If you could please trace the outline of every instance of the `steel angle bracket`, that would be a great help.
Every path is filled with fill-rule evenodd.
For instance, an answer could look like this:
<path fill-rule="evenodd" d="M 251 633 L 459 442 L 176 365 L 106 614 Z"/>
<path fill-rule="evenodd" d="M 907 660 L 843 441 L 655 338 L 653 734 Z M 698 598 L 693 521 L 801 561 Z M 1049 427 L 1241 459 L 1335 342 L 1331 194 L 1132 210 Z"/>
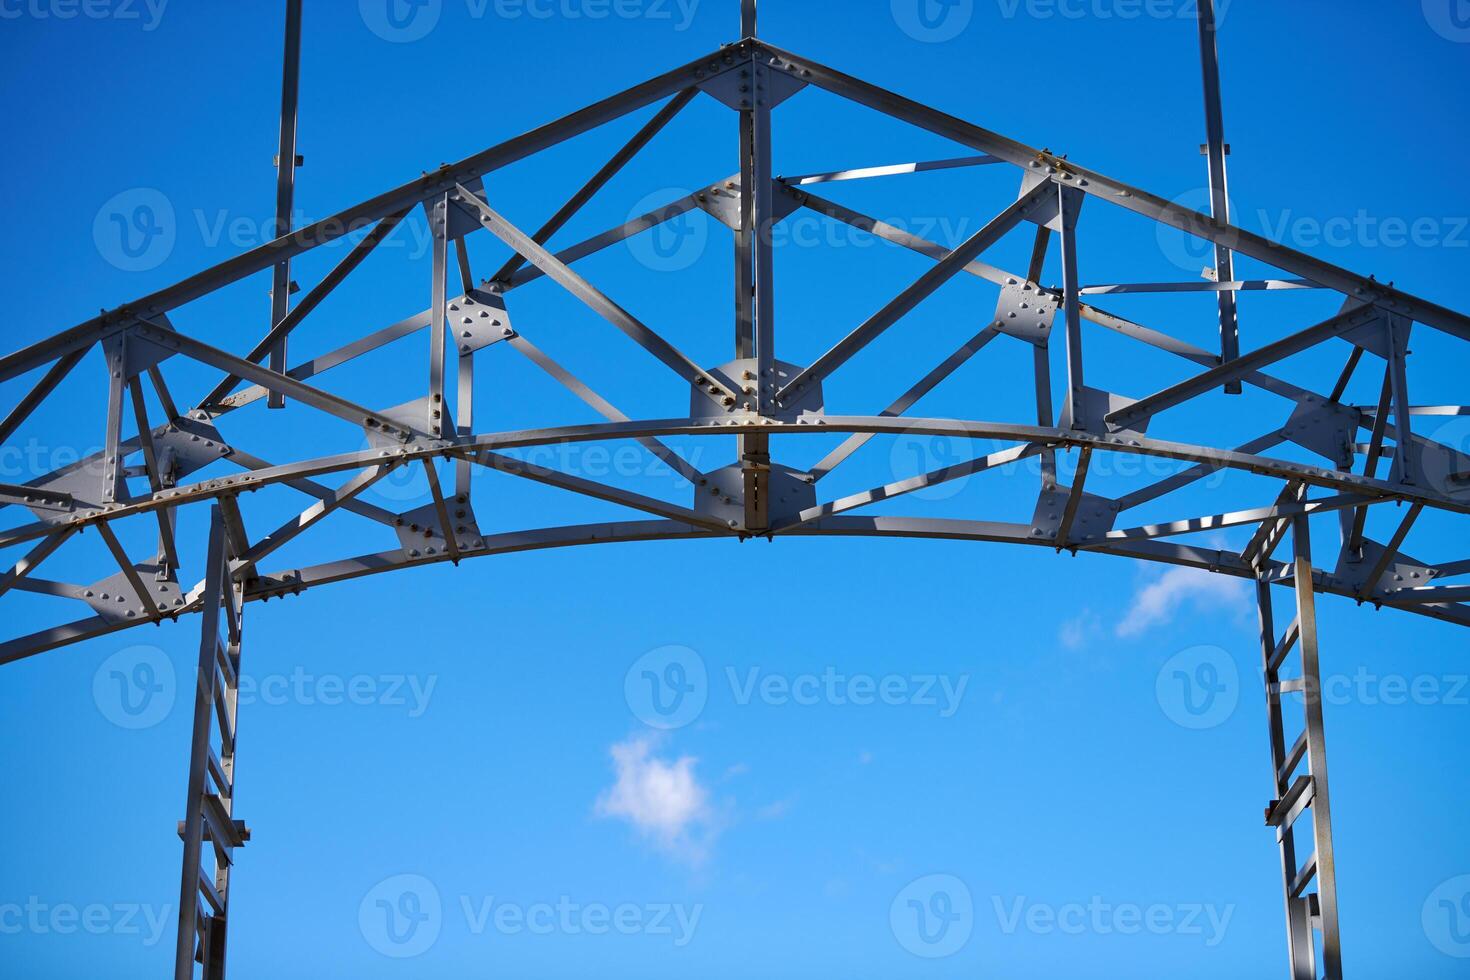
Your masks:
<path fill-rule="evenodd" d="M 782 361 L 773 362 L 766 377 L 761 377 L 759 361 L 755 357 L 732 361 L 707 371 L 702 384 L 691 387 L 690 419 L 734 418 L 738 412 L 755 412 L 758 385 L 765 387 L 770 395 L 782 390 L 789 381 L 801 372 L 800 366 Z M 770 416 L 782 420 L 799 422 L 804 418 L 816 418 L 825 414 L 821 381 L 812 380 L 805 383 L 799 391 L 771 404 Z M 738 397 L 724 396 L 717 385 L 722 385 Z M 711 378 L 719 384 L 709 384 Z"/>
<path fill-rule="evenodd" d="M 806 87 L 807 83 L 779 70 L 766 72 L 763 86 L 752 79 L 752 70 L 754 64 L 749 57 L 726 53 L 717 61 L 711 63 L 708 76 L 698 83 L 699 88 L 729 108 L 738 111 L 752 109 L 755 98 L 760 101 L 762 108 L 775 108 Z"/>
<path fill-rule="evenodd" d="M 1046 348 L 1059 306 L 1058 298 L 1042 289 L 1038 284 L 1009 277 L 1002 288 L 997 307 L 994 325 L 1000 332 L 1040 347 Z"/>
<path fill-rule="evenodd" d="M 1135 404 L 1136 400 L 1114 393 L 1090 387 L 1083 387 L 1080 396 L 1084 417 L 1084 425 L 1078 430 L 1097 436 L 1128 440 L 1142 440 L 1145 436 L 1150 418 L 1145 418 L 1139 423 L 1131 425 L 1118 425 L 1105 421 L 1108 415 Z M 1073 429 L 1071 404 L 1069 400 L 1062 406 L 1060 428 Z"/>
<path fill-rule="evenodd" d="M 221 459 L 228 458 L 234 451 L 210 422 L 195 418 L 180 418 L 151 431 L 161 477 L 166 487 Z M 70 523 L 76 517 L 86 517 L 106 510 L 104 499 L 107 479 L 105 455 L 98 453 L 27 485 L 45 495 L 71 497 L 70 508 L 60 509 L 41 500 L 25 504 L 40 522 L 52 525 Z M 125 458 L 141 451 L 136 438 L 122 446 L 121 457 Z"/>
<path fill-rule="evenodd" d="M 431 503 L 401 514 L 395 519 L 395 531 L 406 559 L 432 558 L 452 553 L 448 547 L 446 530 L 451 533 L 458 552 L 471 552 L 483 547 L 483 536 L 480 530 L 471 504 L 467 495 L 459 495 L 445 498 L 444 506 L 451 525 L 447 530 L 441 520 L 437 503 Z"/>
<path fill-rule="evenodd" d="M 1075 514 L 1066 543 L 1069 547 L 1097 542 L 1113 529 L 1121 505 L 1115 500 L 1083 491 L 1076 504 Z M 1031 537 L 1042 540 L 1054 540 L 1061 529 L 1073 495 L 1072 487 L 1059 487 L 1040 491 L 1032 520 Z"/>
<path fill-rule="evenodd" d="M 711 185 L 695 194 L 696 205 L 735 232 L 741 229 L 741 178 L 737 175 Z M 773 180 L 772 209 L 772 223 L 778 223 L 803 206 L 800 200 L 783 184 Z"/>
<path fill-rule="evenodd" d="M 1017 200 L 1021 199 L 1047 181 L 1058 183 L 1058 195 L 1045 198 L 1025 215 L 1026 220 L 1057 233 L 1064 231 L 1061 212 L 1061 194 L 1068 195 L 1069 207 L 1073 214 L 1079 214 L 1087 197 L 1080 189 L 1086 181 L 1065 172 L 1060 172 L 1054 166 L 1033 162 L 1032 167 L 1024 172 Z M 1064 181 L 1075 184 L 1070 187 Z"/>
<path fill-rule="evenodd" d="M 693 509 L 699 514 L 724 524 L 733 529 L 744 529 L 746 510 L 745 497 L 747 485 L 745 467 L 737 463 L 706 473 L 694 490 Z M 800 513 L 816 506 L 816 488 L 808 474 L 778 463 L 770 463 L 765 484 L 768 499 L 765 504 L 770 526 L 751 533 L 766 534 L 773 527 L 794 522 Z"/>
<path fill-rule="evenodd" d="M 1433 567 L 1401 553 L 1396 553 L 1384 563 L 1386 549 L 1384 545 L 1363 537 L 1361 555 L 1356 559 L 1344 549 L 1333 572 L 1333 579 L 1357 594 L 1367 594 L 1370 598 L 1381 595 L 1391 597 L 1395 591 L 1426 585 L 1439 576 L 1439 572 Z M 1369 583 L 1368 578 L 1382 563 L 1383 570 L 1376 582 Z"/>
<path fill-rule="evenodd" d="M 454 344 L 461 357 L 469 355 L 512 337 L 515 333 L 502 295 L 483 290 L 474 290 L 448 301 L 446 305 L 446 322 Z"/>
<path fill-rule="evenodd" d="M 433 413 L 440 410 L 443 414 L 444 431 L 455 431 L 452 415 L 447 405 L 436 409 L 431 396 L 423 396 L 377 414 L 398 428 L 390 430 L 367 424 L 363 427 L 370 447 L 378 449 L 398 449 L 408 445 L 450 446 L 450 441 L 433 439 L 425 431 L 433 420 Z"/>
<path fill-rule="evenodd" d="M 128 381 L 173 356 L 176 352 L 141 335 L 140 328 L 146 326 L 169 332 L 176 331 L 166 315 L 159 315 L 149 321 L 135 320 L 124 329 L 103 339 L 102 346 L 110 361 L 119 350 L 122 354 L 123 380 Z"/>
<path fill-rule="evenodd" d="M 454 202 L 451 196 L 446 213 L 446 239 L 451 242 L 465 238 L 471 233 L 482 228 L 478 213 L 471 210 L 462 203 Z M 445 198 L 437 195 L 425 200 L 422 205 L 426 218 L 432 225 L 434 208 Z M 478 178 L 461 182 L 481 200 L 486 199 L 482 179 Z"/>
<path fill-rule="evenodd" d="M 134 576 L 122 571 L 76 591 L 75 598 L 87 603 L 103 620 L 114 625 L 124 625 L 145 620 L 150 617 L 150 611 L 133 583 L 134 577 L 142 583 L 154 607 L 163 615 L 177 615 L 185 611 L 188 601 L 175 577 L 158 580 L 159 567 L 155 564 L 134 565 Z"/>
<path fill-rule="evenodd" d="M 1300 400 L 1280 433 L 1285 439 L 1325 458 L 1340 466 L 1354 458 L 1354 437 L 1362 421 L 1362 412 L 1317 396 L 1306 396 Z"/>
<path fill-rule="evenodd" d="M 1345 331 L 1340 337 L 1356 346 L 1387 360 L 1391 360 L 1396 356 L 1401 357 L 1407 354 L 1411 323 L 1407 319 L 1383 312 L 1380 316 L 1364 324 Z M 1396 321 L 1403 328 L 1390 331 L 1390 325 Z M 1344 311 L 1360 304 L 1350 302 L 1345 306 Z"/>

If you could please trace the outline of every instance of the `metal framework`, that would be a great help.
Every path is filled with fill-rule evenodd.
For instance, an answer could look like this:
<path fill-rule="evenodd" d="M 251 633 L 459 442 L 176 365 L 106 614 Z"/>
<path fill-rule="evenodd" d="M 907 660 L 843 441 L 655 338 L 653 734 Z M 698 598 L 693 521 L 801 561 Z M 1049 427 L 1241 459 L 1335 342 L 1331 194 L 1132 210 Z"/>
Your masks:
<path fill-rule="evenodd" d="M 95 348 L 107 367 L 103 450 L 21 486 L 0 486 L 0 504 L 23 516 L 0 529 L 0 546 L 13 552 L 0 591 L 44 594 L 89 607 L 89 614 L 0 643 L 0 664 L 149 623 L 201 613 L 202 637 L 186 818 L 177 977 L 223 977 L 231 867 L 249 833 L 233 814 L 237 676 L 245 605 L 363 576 L 529 550 L 651 540 L 882 536 L 1010 543 L 1187 566 L 1254 582 L 1259 600 L 1275 791 L 1266 816 L 1281 845 L 1293 978 L 1341 977 L 1340 950 L 1319 678 L 1315 601 L 1319 592 L 1470 626 L 1470 586 L 1443 583 L 1470 573 L 1470 557 L 1427 565 L 1402 551 L 1417 519 L 1427 511 L 1461 520 L 1470 508 L 1470 457 L 1414 432 L 1416 418 L 1470 413 L 1464 405 L 1420 406 L 1410 401 L 1409 332 L 1416 325 L 1459 344 L 1470 342 L 1470 318 L 1230 225 L 1225 207 L 1225 155 L 1211 3 L 1202 19 L 1213 218 L 755 39 L 755 0 L 742 0 L 743 39 L 576 113 L 471 156 L 0 359 L 0 382 L 27 386 L 0 424 L 6 444 Z M 734 261 L 733 359 L 721 364 L 696 362 L 578 271 L 581 261 L 697 209 L 731 229 Z M 913 283 L 812 361 L 794 364 L 777 357 L 775 226 L 802 211 L 857 228 L 933 262 Z M 741 171 L 620 226 L 552 251 L 555 235 L 689 104 L 709 96 L 735 112 Z M 779 179 L 773 169 L 772 112 L 809 87 L 848 100 L 968 148 L 972 156 Z M 885 407 L 825 404 L 824 382 L 957 276 L 1000 287 L 996 316 Z M 688 416 L 632 420 L 530 339 L 553 334 L 517 303 L 521 290 L 544 279 L 575 297 L 659 363 Z M 288 367 L 287 342 L 395 229 L 422 208 L 433 238 L 430 306 Z M 1009 166 L 1020 192 L 984 211 L 995 216 L 953 250 L 812 192 L 814 185 L 930 171 Z M 1077 248 L 1086 206 L 1111 205 L 1214 245 L 1218 268 L 1202 282 L 1085 286 Z M 535 233 L 504 218 L 487 175 L 655 104 L 658 112 Z M 909 417 L 909 410 L 994 342 L 1030 352 L 1037 398 L 1003 419 Z M 635 520 L 483 531 L 475 513 L 475 471 L 492 471 L 642 512 Z M 601 418 L 501 431 L 474 418 L 478 365 L 525 357 Z M 856 511 L 975 474 L 1009 470 L 1039 460 L 1040 485 L 1026 481 L 1031 518 L 866 516 Z M 895 435 L 945 437 L 1006 447 L 842 497 L 819 496 L 821 482 L 869 441 Z M 688 482 L 682 499 L 664 499 L 522 460 L 517 449 L 633 441 Z M 414 338 L 428 350 L 424 395 L 392 409 L 362 404 L 326 387 L 335 369 Z M 1141 292 L 1215 294 L 1222 346 L 1215 353 L 1091 305 L 1090 297 Z M 263 336 L 239 350 L 207 342 L 186 326 L 191 306 L 244 279 L 272 274 L 271 320 Z M 1240 342 L 1238 292 L 1301 289 L 1338 295 L 1340 312 L 1253 345 Z M 286 438 L 258 457 L 228 433 L 237 415 L 255 406 L 255 426 L 282 434 L 301 417 L 261 410 L 290 404 L 331 426 L 346 423 L 366 448 L 302 456 Z M 379 525 L 394 547 L 302 565 L 275 565 L 273 555 L 340 511 Z M 1224 390 L 1263 399 L 1280 420 L 1242 445 L 1219 445 L 1218 429 L 1183 411 Z M 1175 360 L 1181 368 L 1151 391 L 1133 373 L 1103 382 L 1086 346 L 1103 333 Z M 294 175 L 300 0 L 290 0 L 278 188 L 282 232 L 288 231 Z M 1146 524 L 1128 518 L 1137 507 L 1169 504 L 1217 473 L 1251 477 L 1226 484 L 1237 509 Z M 86 585 L 36 575 L 51 555 L 93 529 L 115 565 Z M 1171 475 L 1110 498 L 1083 489 L 1101 459 L 1167 460 Z M 290 263 L 309 251 L 366 228 L 338 264 L 289 309 Z M 433 502 L 401 513 L 368 502 L 363 493 L 393 471 L 422 467 Z M 1347 357 L 1335 387 L 1320 393 L 1286 376 L 1294 356 L 1326 352 Z M 738 436 L 730 465 L 702 472 L 666 441 Z M 202 583 L 181 577 L 195 550 L 177 537 L 180 511 L 210 511 Z M 1030 266 L 1012 272 L 980 258 L 1008 233 L 1033 234 Z M 251 494 L 270 489 L 299 494 L 306 505 L 281 525 L 255 514 Z M 511 256 L 489 279 L 473 278 L 467 236 L 500 241 Z M 1335 514 L 1341 534 L 1324 565 L 1313 565 L 1310 516 Z M 1231 526 L 1256 529 L 1241 553 L 1178 539 Z M 820 435 L 846 438 L 813 466 L 779 461 Z M 1345 399 L 1356 372 L 1383 378 L 1377 403 L 1357 406 Z M 1231 262 L 1241 255 L 1279 271 L 1283 278 L 1237 281 Z M 1306 730 L 1289 743 L 1282 704 L 1303 695 Z M 213 376 L 197 400 L 175 401 L 173 378 Z M 1292 594 L 1296 612 L 1283 633 L 1273 612 L 1272 590 Z M 123 528 L 156 527 L 157 548 L 125 547 Z M 1170 415 L 1189 418 L 1182 440 L 1147 435 Z M 1385 542 L 1369 537 L 1370 519 L 1403 507 Z M 1060 281 L 1045 281 L 1052 240 L 1057 239 Z M 440 485 L 438 460 L 453 461 L 455 485 Z M 1063 458 L 1075 453 L 1070 487 L 1059 481 Z M 1301 669 L 1282 674 L 1294 650 Z M 1292 557 L 1275 557 L 1289 535 Z"/>

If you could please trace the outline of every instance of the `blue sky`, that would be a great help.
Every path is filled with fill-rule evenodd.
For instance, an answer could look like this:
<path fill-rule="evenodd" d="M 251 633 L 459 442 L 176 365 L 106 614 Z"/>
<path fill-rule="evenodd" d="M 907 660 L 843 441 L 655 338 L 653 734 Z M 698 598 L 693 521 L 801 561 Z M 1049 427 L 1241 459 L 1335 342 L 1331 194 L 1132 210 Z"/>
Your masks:
<path fill-rule="evenodd" d="M 805 539 L 640 544 L 522 554 L 360 580 L 249 608 L 237 811 L 255 831 L 235 874 L 232 970 L 237 977 L 1145 977 L 1279 975 L 1285 957 L 1278 856 L 1260 813 L 1272 794 L 1253 601 L 1239 582 L 1039 549 L 938 541 Z M 0 164 L 11 350 L 257 246 L 272 216 L 282 6 L 0 0 L 0 106 L 11 150 Z M 1451 307 L 1470 311 L 1470 194 L 1454 163 L 1467 153 L 1462 96 L 1470 77 L 1470 12 L 1460 0 L 1269 4 L 1220 2 L 1232 197 L 1238 224 Z M 0 670 L 0 734 L 8 744 L 0 821 L 0 974 L 26 978 L 155 977 L 170 968 L 197 620 L 72 645 Z M 735 0 L 432 0 L 307 4 L 297 220 L 320 218 L 736 40 Z M 1193 207 L 1204 206 L 1204 133 L 1193 3 L 1179 0 L 764 1 L 760 34 L 778 45 Z M 1458 746 L 1470 733 L 1470 643 L 1454 626 L 1327 597 L 1319 602 L 1345 956 L 1355 976 L 1463 977 L 1470 944 L 1470 856 Z M 778 342 L 783 360 L 808 362 L 924 271 L 929 261 L 799 214 L 778 231 Z M 696 215 L 653 244 L 612 249 L 578 268 L 705 365 L 730 359 L 729 251 L 723 227 Z M 636 419 L 683 413 L 688 392 L 597 318 L 545 281 L 512 296 L 515 326 Z M 733 113 L 701 96 L 554 241 L 568 245 L 738 170 Z M 874 413 L 988 321 L 994 288 L 956 280 L 844 371 L 826 390 L 828 411 Z M 809 90 L 775 113 L 775 169 L 785 175 L 961 155 L 963 148 Z M 1015 173 L 996 166 L 822 186 L 821 194 L 954 246 L 1015 198 Z M 305 356 L 423 310 L 429 298 L 421 214 L 292 343 Z M 1087 283 L 1192 279 L 1210 254 L 1103 203 L 1084 209 L 1081 262 Z M 488 180 L 490 203 L 532 230 L 652 114 L 648 109 Z M 95 353 L 0 460 L 4 482 L 23 482 L 101 443 L 100 360 Z M 1003 337 L 921 405 L 923 416 L 1031 421 L 1030 350 Z M 500 347 L 475 416 L 479 432 L 591 420 L 585 407 Z M 1023 465 L 883 505 L 875 513 L 1029 519 L 1037 472 Z M 486 531 L 626 517 L 628 512 L 495 476 L 476 476 L 477 512 Z M 970 456 L 957 440 L 877 439 L 822 487 L 838 496 Z M 176 316 L 182 331 L 239 352 L 265 329 L 269 278 L 256 276 Z M 361 433 L 324 437 L 297 408 L 230 418 L 230 438 L 283 459 L 357 448 Z M 1283 401 L 1219 398 L 1157 424 L 1161 438 L 1196 438 L 1204 422 L 1229 446 L 1284 421 Z M 585 447 L 538 461 L 687 505 L 687 486 L 642 457 L 599 457 Z M 1089 382 L 1141 396 L 1182 368 L 1089 332 Z M 385 408 L 422 393 L 419 346 L 344 372 L 343 394 Z M 1416 404 L 1463 403 L 1464 351 L 1418 327 L 1412 370 Z M 1241 301 L 1246 346 L 1283 336 L 1336 310 L 1327 297 L 1250 294 Z M 1212 301 L 1120 296 L 1106 308 L 1211 346 Z M 1277 491 L 1233 477 L 1206 482 L 1139 522 L 1268 504 Z M 393 546 L 369 523 L 343 517 L 281 557 L 302 565 Z M 1463 557 L 1463 530 L 1428 514 L 1405 550 L 1430 563 Z M 60 599 L 8 593 L 7 635 L 36 631 L 63 615 Z M 1099 460 L 1088 489 L 1112 497 L 1166 474 Z M 427 502 L 425 485 L 390 479 L 367 499 L 395 510 Z M 1329 388 L 1346 349 L 1293 362 L 1298 377 Z M 733 439 L 674 442 L 705 470 L 727 463 Z M 341 242 L 297 262 L 292 275 L 308 288 L 345 253 Z M 140 251 L 121 248 L 117 216 L 166 231 Z M 43 574 L 81 583 L 99 566 L 62 551 Z M 285 494 L 260 496 L 262 531 L 305 505 Z M 470 246 L 477 275 L 489 276 L 506 256 L 481 233 Z M 1175 683 L 1204 664 L 1221 685 L 1212 700 Z M 1013 235 L 987 258 L 1024 267 L 1030 241 Z M 1453 418 L 1429 434 L 1465 450 L 1470 428 Z M 183 391 L 202 395 L 201 377 L 172 362 Z M 1238 529 L 1199 542 L 1239 549 L 1249 534 Z M 1317 523 L 1319 552 L 1333 551 L 1335 524 Z M 1361 377 L 1349 400 L 1372 401 L 1377 380 Z"/>

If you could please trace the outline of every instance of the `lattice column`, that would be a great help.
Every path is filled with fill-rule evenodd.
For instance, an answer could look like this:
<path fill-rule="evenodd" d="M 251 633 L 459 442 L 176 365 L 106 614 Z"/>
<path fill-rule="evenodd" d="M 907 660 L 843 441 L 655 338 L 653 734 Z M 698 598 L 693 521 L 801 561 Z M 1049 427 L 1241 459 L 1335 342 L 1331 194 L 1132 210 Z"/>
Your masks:
<path fill-rule="evenodd" d="M 178 826 L 184 849 L 175 980 L 194 980 L 197 963 L 202 966 L 204 980 L 224 980 L 226 943 L 229 914 L 230 878 L 235 851 L 250 839 L 244 823 L 234 819 L 235 759 L 243 595 L 242 587 L 231 581 L 225 518 L 222 507 L 213 507 L 203 595 L 201 638 L 186 816 Z"/>
<path fill-rule="evenodd" d="M 1272 760 L 1274 798 L 1266 813 L 1266 823 L 1277 831 L 1284 882 L 1292 980 L 1341 980 L 1341 960 L 1327 768 L 1308 517 L 1300 514 L 1289 521 L 1294 553 L 1290 569 L 1295 595 L 1295 617 L 1282 633 L 1277 631 L 1270 592 L 1272 577 L 1263 554 L 1256 585 L 1259 608 Z M 1304 717 L 1303 730 L 1295 740 L 1288 743 L 1284 704 L 1288 696 L 1300 696 Z M 1303 862 L 1299 856 L 1299 820 L 1310 810 L 1312 853 Z M 1283 670 L 1294 651 L 1299 654 L 1300 673 L 1283 679 Z M 1278 524 L 1276 538 L 1284 536 L 1288 521 Z M 1320 969 L 1318 961 L 1317 934 L 1321 937 Z"/>

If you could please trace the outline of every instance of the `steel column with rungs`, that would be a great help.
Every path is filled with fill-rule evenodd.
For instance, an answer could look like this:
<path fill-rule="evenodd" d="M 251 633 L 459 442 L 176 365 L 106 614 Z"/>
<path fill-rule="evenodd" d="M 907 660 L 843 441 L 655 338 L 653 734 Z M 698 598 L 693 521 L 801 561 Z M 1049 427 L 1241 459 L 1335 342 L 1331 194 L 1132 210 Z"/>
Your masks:
<path fill-rule="evenodd" d="M 225 973 L 231 873 L 235 850 L 249 840 L 249 831 L 234 815 L 236 729 L 244 590 L 232 581 L 223 508 L 213 507 L 204 584 L 200 650 L 185 819 L 178 825 L 184 848 L 175 980 L 193 980 L 200 965 L 203 980 L 223 980 Z"/>
<path fill-rule="evenodd" d="M 1270 739 L 1274 798 L 1266 810 L 1266 823 L 1277 830 L 1285 892 L 1291 980 L 1342 980 L 1327 766 L 1308 516 L 1299 515 L 1289 521 L 1294 551 L 1292 569 L 1296 614 L 1284 631 L 1277 628 L 1270 592 L 1272 587 L 1266 571 L 1269 555 L 1263 553 L 1258 562 L 1257 592 Z M 1287 696 L 1299 696 L 1304 712 L 1304 729 L 1294 741 L 1288 742 L 1283 706 Z M 1308 810 L 1311 814 L 1313 852 L 1304 861 L 1299 857 L 1297 823 Z M 1300 673 L 1283 680 L 1283 669 L 1294 651 L 1299 655 Z M 1316 934 L 1321 933 L 1320 971 Z"/>

